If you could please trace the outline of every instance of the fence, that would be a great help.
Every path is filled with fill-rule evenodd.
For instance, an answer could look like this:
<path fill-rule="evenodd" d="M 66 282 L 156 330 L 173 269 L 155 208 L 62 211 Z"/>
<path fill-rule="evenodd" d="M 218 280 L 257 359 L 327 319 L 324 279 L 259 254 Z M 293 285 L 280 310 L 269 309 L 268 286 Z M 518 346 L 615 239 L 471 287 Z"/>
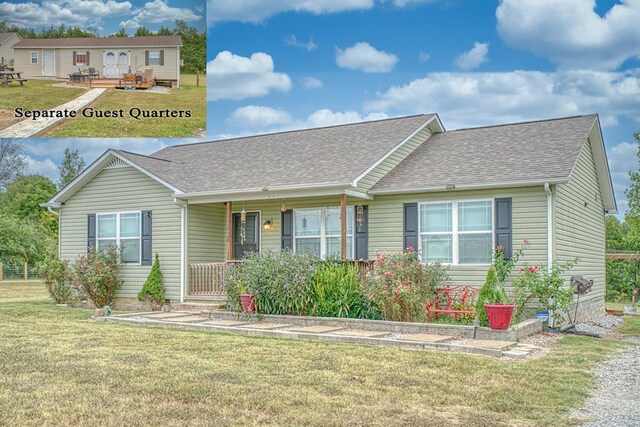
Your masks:
<path fill-rule="evenodd" d="M 2 263 L 0 263 L 0 281 L 19 280 L 27 280 L 38 279 L 39 277 L 35 271 L 35 266 L 29 266 L 27 262 L 23 265 L 5 265 Z"/>

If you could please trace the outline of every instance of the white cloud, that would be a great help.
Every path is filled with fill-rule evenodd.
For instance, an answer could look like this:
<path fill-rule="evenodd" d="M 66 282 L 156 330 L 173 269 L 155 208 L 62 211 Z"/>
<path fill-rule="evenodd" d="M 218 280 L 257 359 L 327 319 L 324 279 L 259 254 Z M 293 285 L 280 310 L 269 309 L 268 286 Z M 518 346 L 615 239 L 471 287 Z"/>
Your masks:
<path fill-rule="evenodd" d="M 265 106 L 249 105 L 250 106 L 241 107 L 235 110 L 226 121 L 238 127 L 247 127 L 252 128 L 276 125 L 287 124 L 292 121 L 291 117 L 286 111 Z"/>
<path fill-rule="evenodd" d="M 457 67 L 461 69 L 466 70 L 474 69 L 478 67 L 483 63 L 487 61 L 488 48 L 488 44 L 484 43 L 476 42 L 473 47 L 468 51 L 461 54 L 456 58 L 455 63 Z"/>
<path fill-rule="evenodd" d="M 398 60 L 396 55 L 383 51 L 378 50 L 366 42 L 359 42 L 352 46 L 345 49 L 336 48 L 336 62 L 339 67 L 353 70 L 357 70 L 369 73 L 384 73 L 393 71 Z"/>
<path fill-rule="evenodd" d="M 29 156 L 26 156 L 28 167 L 30 173 L 42 175 L 49 178 L 55 182 L 56 182 L 59 176 L 59 170 L 57 164 L 48 158 L 42 160 L 38 160 L 33 158 Z"/>
<path fill-rule="evenodd" d="M 141 9 L 136 10 L 136 15 L 131 19 L 120 23 L 120 27 L 135 29 L 146 24 L 156 24 L 170 22 L 175 22 L 176 20 L 195 21 L 199 20 L 203 17 L 186 8 L 182 8 L 170 7 L 165 0 L 154 0 L 146 3 Z"/>
<path fill-rule="evenodd" d="M 429 60 L 430 59 L 430 55 L 428 53 L 424 52 L 421 51 L 418 56 L 419 61 L 421 62 L 425 62 Z"/>
<path fill-rule="evenodd" d="M 318 46 L 315 43 L 311 37 L 308 42 L 304 42 L 298 39 L 295 35 L 292 34 L 285 37 L 283 41 L 286 46 L 290 46 L 303 48 L 309 51 L 315 50 Z"/>
<path fill-rule="evenodd" d="M 274 72 L 274 64 L 271 56 L 261 52 L 253 53 L 249 58 L 236 55 L 228 51 L 223 51 L 218 54 L 215 59 L 209 62 L 207 67 L 208 91 L 208 100 L 213 101 L 223 99 L 238 100 L 253 97 L 259 97 L 267 95 L 273 91 L 288 92 L 292 85 L 291 80 L 287 74 Z"/>
<path fill-rule="evenodd" d="M 424 3 L 430 3 L 436 1 L 434 0 L 393 0 L 393 4 L 397 7 L 402 8 L 404 7 L 416 5 Z"/>
<path fill-rule="evenodd" d="M 607 121 L 616 116 L 625 116 L 640 123 L 640 70 L 625 72 L 545 72 L 521 71 L 494 73 L 429 73 L 426 77 L 414 80 L 404 85 L 391 87 L 386 92 L 377 94 L 377 99 L 365 103 L 365 110 L 406 113 L 438 112 L 445 119 L 448 128 L 493 124 L 607 111 Z"/>
<path fill-rule="evenodd" d="M 320 80 L 314 77 L 310 76 L 303 78 L 303 84 L 305 88 L 310 89 L 318 89 L 323 87 L 323 82 Z"/>
<path fill-rule="evenodd" d="M 374 5 L 374 0 L 241 0 L 207 0 L 207 8 L 208 24 L 212 25 L 218 22 L 227 21 L 234 21 L 254 23 L 258 23 L 274 15 L 284 12 L 291 12 L 291 11 L 312 13 L 317 15 L 342 12 L 347 11 L 371 9 Z"/>
<path fill-rule="evenodd" d="M 6 20 L 6 24 L 31 28 L 50 25 L 57 26 L 61 24 L 84 27 L 92 25 L 99 26 L 101 18 L 126 15 L 132 12 L 132 4 L 128 1 L 119 2 L 114 0 L 63 0 L 59 1 L 49 0 L 43 0 L 41 4 L 33 2 L 20 3 L 0 2 L 0 20 Z"/>
<path fill-rule="evenodd" d="M 505 42 L 511 46 L 528 50 L 553 61 L 563 69 L 582 69 L 613 70 L 617 68 L 627 59 L 640 56 L 640 0 L 623 0 L 612 6 L 602 17 L 594 11 L 596 0 L 502 0 L 496 11 L 498 33 Z"/>
<path fill-rule="evenodd" d="M 383 119 L 388 117 L 385 113 L 371 113 L 367 116 L 363 116 L 354 111 L 336 112 L 329 109 L 320 109 L 312 113 L 307 119 L 304 127 L 318 127 L 338 125 L 350 123 Z"/>

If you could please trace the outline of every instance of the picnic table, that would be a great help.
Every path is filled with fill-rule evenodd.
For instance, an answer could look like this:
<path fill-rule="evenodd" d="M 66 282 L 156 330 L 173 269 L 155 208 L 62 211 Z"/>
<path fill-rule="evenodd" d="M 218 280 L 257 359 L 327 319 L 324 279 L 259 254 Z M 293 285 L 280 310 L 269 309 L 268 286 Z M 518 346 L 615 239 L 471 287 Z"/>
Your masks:
<path fill-rule="evenodd" d="M 27 80 L 27 79 L 22 78 L 21 74 L 23 73 L 18 71 L 17 71 L 3 70 L 5 71 L 0 71 L 0 75 L 2 78 L 1 82 L 3 85 L 7 85 L 12 82 L 15 81 L 19 82 L 22 87 Z"/>

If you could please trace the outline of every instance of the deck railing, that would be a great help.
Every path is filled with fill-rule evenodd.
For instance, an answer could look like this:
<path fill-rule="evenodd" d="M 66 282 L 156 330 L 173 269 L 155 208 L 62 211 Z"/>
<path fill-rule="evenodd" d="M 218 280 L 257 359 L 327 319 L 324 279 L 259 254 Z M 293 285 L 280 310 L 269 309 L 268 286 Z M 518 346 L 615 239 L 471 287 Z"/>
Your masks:
<path fill-rule="evenodd" d="M 189 264 L 189 270 L 190 277 L 189 284 L 189 295 L 224 295 L 223 283 L 224 273 L 228 267 L 227 262 L 220 262 L 216 263 Z"/>

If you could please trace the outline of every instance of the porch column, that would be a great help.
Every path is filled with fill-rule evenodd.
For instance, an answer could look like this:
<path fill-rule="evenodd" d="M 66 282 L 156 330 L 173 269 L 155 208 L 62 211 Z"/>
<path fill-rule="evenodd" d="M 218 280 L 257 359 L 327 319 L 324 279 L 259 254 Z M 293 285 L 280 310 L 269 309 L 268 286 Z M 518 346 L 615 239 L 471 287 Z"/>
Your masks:
<path fill-rule="evenodd" d="M 232 229 L 232 202 L 228 201 L 226 204 L 226 246 L 226 260 L 233 260 L 233 252 Z"/>
<path fill-rule="evenodd" d="M 341 217 L 341 255 L 342 261 L 347 261 L 347 217 L 346 204 L 347 198 L 346 194 L 341 194 L 341 203 L 340 207 Z"/>

